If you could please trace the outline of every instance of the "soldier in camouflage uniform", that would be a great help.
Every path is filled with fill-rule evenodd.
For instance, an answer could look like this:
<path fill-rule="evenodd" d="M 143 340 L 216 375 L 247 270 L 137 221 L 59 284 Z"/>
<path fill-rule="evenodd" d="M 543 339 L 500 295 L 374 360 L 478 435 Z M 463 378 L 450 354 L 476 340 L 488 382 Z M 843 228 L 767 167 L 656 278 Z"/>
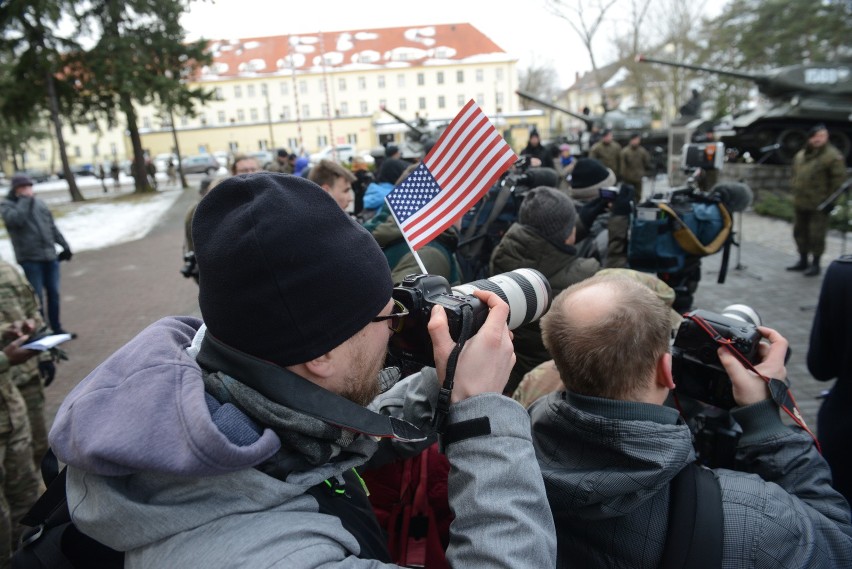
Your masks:
<path fill-rule="evenodd" d="M 642 197 L 642 182 L 643 178 L 651 169 L 651 157 L 647 150 L 640 145 L 641 135 L 637 133 L 631 136 L 628 146 L 624 147 L 621 151 L 620 156 L 620 176 L 623 182 L 634 186 L 637 197 Z"/>
<path fill-rule="evenodd" d="M 44 324 L 33 289 L 13 265 L 0 259 L 0 328 L 3 332 L 3 344 L 23 333 L 42 328 Z M 51 354 L 44 352 L 38 357 L 11 368 L 11 378 L 25 400 L 32 436 L 32 451 L 34 463 L 38 468 L 48 447 L 44 410 L 45 401 L 44 390 L 44 378 L 51 382 L 55 369 Z"/>
<path fill-rule="evenodd" d="M 292 165 L 289 161 L 289 153 L 283 149 L 277 150 L 277 158 L 264 165 L 263 169 L 270 172 L 289 174 L 293 174 L 293 169 Z"/>
<path fill-rule="evenodd" d="M 597 160 L 613 171 L 618 179 L 621 179 L 620 164 L 621 166 L 621 147 L 619 143 L 614 141 L 611 130 L 606 129 L 600 141 L 595 144 L 591 149 L 588 157 Z"/>
<path fill-rule="evenodd" d="M 33 461 L 31 444 L 32 440 L 25 402 L 12 380 L 10 369 L 32 358 L 37 352 L 21 349 L 20 345 L 26 341 L 27 337 L 23 336 L 6 345 L 0 353 L 0 486 L 3 490 L 0 494 L 0 569 L 9 568 L 9 558 L 19 539 L 21 531 L 19 523 L 21 519 L 35 502 L 42 488 Z"/>
<path fill-rule="evenodd" d="M 525 375 L 511 397 L 527 408 L 536 400 L 552 392 L 566 389 L 553 360 L 548 360 L 534 368 Z M 671 307 L 675 299 L 675 291 L 660 279 L 649 273 L 644 273 L 629 269 L 619 268 L 609 268 L 598 271 L 598 275 L 616 274 L 635 280 L 651 289 L 667 306 Z M 673 310 L 671 312 L 672 334 L 675 334 L 683 318 Z"/>
<path fill-rule="evenodd" d="M 805 147 L 796 154 L 793 163 L 792 189 L 795 212 L 793 232 L 800 258 L 797 263 L 786 269 L 792 271 L 804 271 L 804 276 L 815 276 L 820 274 L 820 257 L 824 251 L 829 219 L 829 214 L 818 209 L 819 204 L 839 188 L 845 175 L 845 168 L 842 154 L 828 142 L 829 135 L 825 126 L 820 124 L 813 127 L 809 132 L 809 138 Z M 808 265 L 808 254 L 812 254 L 812 263 Z"/>

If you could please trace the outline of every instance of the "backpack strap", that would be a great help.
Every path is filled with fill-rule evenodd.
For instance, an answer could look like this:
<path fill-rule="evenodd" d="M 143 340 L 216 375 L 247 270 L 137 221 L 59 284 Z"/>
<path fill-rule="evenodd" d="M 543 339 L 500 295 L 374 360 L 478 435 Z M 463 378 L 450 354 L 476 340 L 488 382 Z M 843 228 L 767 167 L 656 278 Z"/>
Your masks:
<path fill-rule="evenodd" d="M 668 527 L 665 545 L 660 565 L 660 569 L 716 569 L 722 566 L 723 527 L 724 521 L 723 516 L 721 490 L 714 472 L 693 462 L 688 465 L 677 474 L 670 484 Z"/>
<path fill-rule="evenodd" d="M 730 233 L 732 225 L 731 217 L 727 210 L 722 203 L 716 203 L 719 209 L 722 217 L 723 225 L 722 229 L 713 240 L 712 242 L 706 245 L 702 244 L 686 224 L 682 221 L 673 208 L 664 203 L 658 203 L 659 208 L 668 213 L 675 222 L 673 230 L 673 234 L 679 245 L 689 254 L 700 256 L 704 256 L 712 254 L 718 251 L 726 241 Z"/>

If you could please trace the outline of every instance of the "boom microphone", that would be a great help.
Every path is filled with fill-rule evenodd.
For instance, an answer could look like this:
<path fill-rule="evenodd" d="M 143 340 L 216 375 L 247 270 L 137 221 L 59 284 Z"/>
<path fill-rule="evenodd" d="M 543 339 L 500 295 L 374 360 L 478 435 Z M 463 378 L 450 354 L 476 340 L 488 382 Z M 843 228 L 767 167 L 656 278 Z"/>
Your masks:
<path fill-rule="evenodd" d="M 531 168 L 517 178 L 516 184 L 522 186 L 532 188 L 540 186 L 545 186 L 553 188 L 558 188 L 560 181 L 559 173 L 555 169 L 551 168 L 540 167 L 538 168 Z"/>
<path fill-rule="evenodd" d="M 733 182 L 726 182 L 715 185 L 712 189 L 712 193 L 718 196 L 720 200 L 731 213 L 736 212 L 741 212 L 748 208 L 753 199 L 753 193 L 749 186 L 743 183 Z"/>

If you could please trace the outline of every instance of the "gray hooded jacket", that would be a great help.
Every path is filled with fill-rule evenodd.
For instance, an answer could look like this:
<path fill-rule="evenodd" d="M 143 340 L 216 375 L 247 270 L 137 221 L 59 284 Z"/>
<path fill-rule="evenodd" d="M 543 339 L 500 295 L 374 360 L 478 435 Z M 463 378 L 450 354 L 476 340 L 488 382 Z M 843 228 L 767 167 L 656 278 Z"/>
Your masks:
<path fill-rule="evenodd" d="M 0 205 L 0 210 L 13 246 L 16 258 L 18 263 L 29 261 L 42 262 L 55 260 L 57 256 L 54 243 L 58 244 L 64 249 L 69 249 L 68 243 L 56 226 L 52 214 L 44 202 L 34 197 L 7 197 Z"/>
<path fill-rule="evenodd" d="M 530 407 L 534 443 L 557 527 L 558 567 L 613 568 L 658 568 L 666 539 L 670 482 L 680 470 L 695 459 L 690 432 L 674 409 L 652 404 L 602 399 L 561 392 L 542 398 Z M 830 471 L 807 433 L 784 426 L 775 403 L 769 400 L 731 411 L 744 430 L 736 456 L 744 471 L 714 469 L 721 487 L 723 506 L 723 568 L 835 568 L 852 566 L 852 531 L 849 508 L 844 499 L 830 487 Z"/>
<path fill-rule="evenodd" d="M 329 463 L 289 474 L 283 482 L 253 468 L 283 448 L 277 434 L 265 428 L 239 443 L 232 442 L 220 428 L 226 421 L 205 402 L 205 385 L 189 344 L 197 345 L 201 321 L 191 318 L 166 318 L 152 325 L 94 370 L 63 402 L 49 437 L 57 456 L 68 465 L 68 507 L 77 526 L 90 536 L 126 554 L 126 567 L 287 567 L 378 567 L 384 564 L 358 558 L 359 543 L 334 516 L 318 513 L 318 503 L 306 490 L 365 462 L 380 445 L 362 434 Z M 552 567 L 556 561 L 554 529 L 531 444 L 528 418 L 520 405 L 497 394 L 485 394 L 451 406 L 451 423 L 488 415 L 492 433 L 450 444 L 446 453 L 453 466 L 449 481 L 450 502 L 455 514 L 448 557 L 454 567 Z M 395 385 L 375 402 L 375 410 L 394 414 L 421 427 L 428 420 L 437 396 L 437 378 L 426 370 Z M 229 414 L 242 413 L 230 404 Z"/>

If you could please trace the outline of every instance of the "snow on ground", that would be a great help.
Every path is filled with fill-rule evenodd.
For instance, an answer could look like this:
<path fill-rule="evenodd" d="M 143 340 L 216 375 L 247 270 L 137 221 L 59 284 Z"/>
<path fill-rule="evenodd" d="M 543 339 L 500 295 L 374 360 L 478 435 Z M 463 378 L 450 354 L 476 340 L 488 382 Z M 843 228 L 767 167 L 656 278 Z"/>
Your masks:
<path fill-rule="evenodd" d="M 142 238 L 152 229 L 180 196 L 182 190 L 175 189 L 137 196 L 132 200 L 106 201 L 94 203 L 84 203 L 61 216 L 56 217 L 57 226 L 74 252 L 98 249 Z M 34 185 L 34 190 L 53 207 L 56 202 L 68 203 L 67 184 L 61 180 L 54 180 Z M 6 231 L 0 231 L 0 257 L 8 261 L 14 262 L 14 253 Z M 79 187 L 100 186 L 100 180 L 94 177 L 81 177 L 77 179 Z M 66 190 L 61 196 L 56 196 L 55 190 Z M 132 183 L 132 179 L 128 177 L 124 182 L 128 185 Z M 112 191 L 111 180 L 107 180 L 107 187 Z M 5 196 L 6 192 L 0 188 L 0 195 Z M 53 192 L 48 198 L 46 192 Z"/>

